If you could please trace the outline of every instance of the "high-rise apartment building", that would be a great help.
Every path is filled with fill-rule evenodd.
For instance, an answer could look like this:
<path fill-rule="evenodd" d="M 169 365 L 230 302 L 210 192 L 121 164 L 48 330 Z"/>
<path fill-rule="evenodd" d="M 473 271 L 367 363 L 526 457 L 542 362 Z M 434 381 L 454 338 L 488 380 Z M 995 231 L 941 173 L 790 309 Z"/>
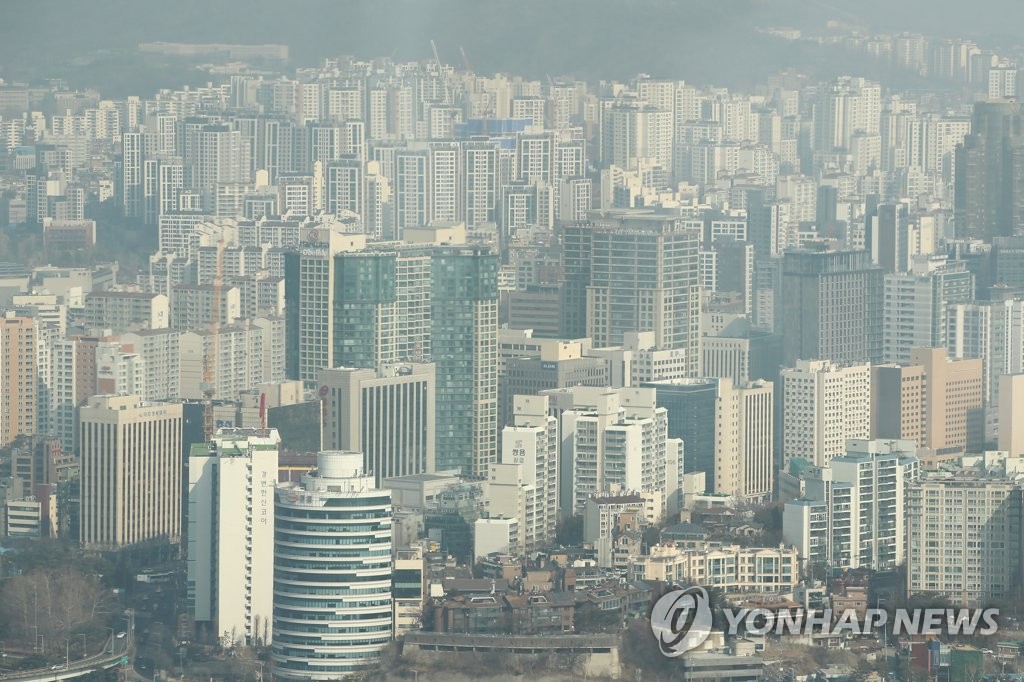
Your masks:
<path fill-rule="evenodd" d="M 216 399 L 233 399 L 242 391 L 250 390 L 260 383 L 280 381 L 285 378 L 286 353 L 285 346 L 286 331 L 284 317 L 271 317 L 246 320 L 239 324 L 221 327 L 215 334 L 210 330 L 189 331 L 181 334 L 179 340 L 179 356 L 168 369 L 177 368 L 179 372 L 178 397 L 198 399 L 203 396 L 204 384 L 208 382 Z M 215 361 L 208 364 L 206 359 L 215 353 Z M 148 359 L 144 370 L 149 373 Z M 152 390 L 147 381 L 146 391 Z"/>
<path fill-rule="evenodd" d="M 795 367 L 782 370 L 779 374 L 783 392 L 782 447 L 782 460 L 785 464 L 797 457 L 819 467 L 827 466 L 832 458 L 844 454 L 848 439 L 867 439 L 871 432 L 871 366 L 867 363 L 844 366 L 825 360 L 799 360 Z"/>
<path fill-rule="evenodd" d="M 468 141 L 462 143 L 461 183 L 463 214 L 463 218 L 468 228 L 476 228 L 488 223 L 496 223 L 496 213 L 499 197 L 499 148 L 496 143 L 487 141 Z"/>
<path fill-rule="evenodd" d="M 559 451 L 558 420 L 549 414 L 549 397 L 542 396 L 516 396 L 513 407 L 514 423 L 502 428 L 499 461 L 491 466 L 488 490 L 488 510 L 494 516 L 518 519 L 523 552 L 535 551 L 554 541 L 558 509 L 558 455 Z"/>
<path fill-rule="evenodd" d="M 195 621 L 210 623 L 218 640 L 250 646 L 266 646 L 271 642 L 273 610 L 274 492 L 277 484 L 280 437 L 276 429 L 220 429 L 211 442 L 192 445 L 188 464 L 188 599 Z"/>
<path fill-rule="evenodd" d="M 116 333 L 141 329 L 153 329 L 168 328 L 170 321 L 170 308 L 168 296 L 163 294 L 126 291 L 94 291 L 85 295 L 85 306 L 83 323 L 86 328 L 101 329 L 109 329 Z"/>
<path fill-rule="evenodd" d="M 795 546 L 804 560 L 844 568 L 871 568 L 875 570 L 890 570 L 903 563 L 907 517 L 905 505 L 908 487 L 918 479 L 920 465 L 914 453 L 917 445 L 909 441 L 883 441 L 856 439 L 845 445 L 845 454 L 835 457 L 824 467 L 811 467 L 803 473 L 804 496 L 786 503 L 783 516 L 784 539 Z"/>
<path fill-rule="evenodd" d="M 658 166 L 667 174 L 672 171 L 674 126 L 672 108 L 662 109 L 638 100 L 623 100 L 611 104 L 602 111 L 601 123 L 602 161 L 606 166 L 613 165 L 626 170 L 636 170 L 641 163 Z"/>
<path fill-rule="evenodd" d="M 682 441 L 668 437 L 668 412 L 656 403 L 656 391 L 651 388 L 627 388 L 574 387 L 545 391 L 555 412 L 560 415 L 560 430 L 562 441 L 560 475 L 561 504 L 565 513 L 582 513 L 587 499 L 596 494 L 612 492 L 650 492 L 660 494 L 659 515 L 675 513 L 680 508 L 679 485 L 682 475 Z"/>
<path fill-rule="evenodd" d="M 427 224 L 430 219 L 430 189 L 429 156 L 427 151 L 413 150 L 404 150 L 394 153 L 394 238 L 401 239 L 404 229 L 408 227 L 419 227 Z"/>
<path fill-rule="evenodd" d="M 209 124 L 199 128 L 195 133 L 195 165 L 190 169 L 191 185 L 200 191 L 203 211 L 212 211 L 216 210 L 216 198 L 219 183 L 242 183 L 250 181 L 249 166 L 250 150 L 243 142 L 240 131 L 231 129 L 227 124 Z"/>
<path fill-rule="evenodd" d="M 886 274 L 884 281 L 883 320 L 883 360 L 888 363 L 908 363 L 911 350 L 915 348 L 947 347 L 947 315 L 949 307 L 958 303 L 967 303 L 973 298 L 974 278 L 962 261 L 947 262 L 945 257 L 920 257 L 914 259 L 909 273 Z"/>
<path fill-rule="evenodd" d="M 429 173 L 428 180 L 430 184 L 429 221 L 459 222 L 463 220 L 463 206 L 460 188 L 462 182 L 461 167 L 462 159 L 459 144 L 455 142 L 434 142 L 429 145 Z M 413 227 L 419 227 L 419 225 L 409 225 Z"/>
<path fill-rule="evenodd" d="M 31 317 L 18 316 L 12 312 L 6 312 L 0 319 L 0 447 L 6 446 L 20 436 L 35 435 L 37 428 L 38 413 L 39 369 L 37 365 L 37 332 L 36 321 Z"/>
<path fill-rule="evenodd" d="M 1019 482 L 968 472 L 928 476 L 908 486 L 906 509 L 907 537 L 907 596 L 930 596 L 948 598 L 955 606 L 984 607 L 1009 598 L 1021 581 L 1022 541 L 1022 490 Z"/>
<path fill-rule="evenodd" d="M 552 185 L 554 178 L 554 137 L 550 132 L 540 134 L 522 134 L 517 138 L 516 161 L 517 180 L 531 184 Z"/>
<path fill-rule="evenodd" d="M 820 152 L 830 152 L 835 149 L 850 150 L 856 134 L 878 135 L 880 131 L 881 99 L 881 88 L 878 83 L 859 78 L 845 76 L 839 78 L 823 90 L 815 110 L 815 149 Z"/>
<path fill-rule="evenodd" d="M 362 453 L 329 451 L 317 455 L 317 468 L 303 476 L 300 483 L 285 484 L 276 489 L 275 518 L 272 667 L 275 678 L 290 680 L 333 680 L 377 665 L 381 651 L 392 639 L 392 580 L 393 576 L 391 491 L 376 488 L 373 476 L 365 472 Z"/>
<path fill-rule="evenodd" d="M 85 546 L 100 549 L 122 549 L 148 541 L 179 542 L 181 534 L 182 468 L 182 408 L 180 404 L 144 403 L 135 395 L 102 395 L 92 397 L 79 411 L 79 451 L 81 470 L 80 540 Z"/>
<path fill-rule="evenodd" d="M 373 475 L 378 484 L 385 478 L 432 472 L 435 468 L 435 425 L 436 393 L 435 366 L 430 363 L 408 362 L 381 366 L 378 370 L 339 367 L 320 371 L 320 396 L 326 403 L 321 447 L 325 449 L 363 452 L 365 470 Z"/>
<path fill-rule="evenodd" d="M 325 194 L 325 208 L 328 213 L 338 215 L 345 211 L 349 211 L 356 214 L 365 221 L 367 204 L 366 179 L 364 169 L 364 163 L 358 158 L 352 155 L 347 155 L 342 158 L 328 163 L 325 170 L 326 189 Z"/>
<path fill-rule="evenodd" d="M 139 219 L 143 218 L 143 181 L 144 133 L 136 131 L 126 131 L 121 135 L 122 149 L 120 166 L 121 174 L 119 186 L 121 195 L 121 201 L 125 217 Z"/>

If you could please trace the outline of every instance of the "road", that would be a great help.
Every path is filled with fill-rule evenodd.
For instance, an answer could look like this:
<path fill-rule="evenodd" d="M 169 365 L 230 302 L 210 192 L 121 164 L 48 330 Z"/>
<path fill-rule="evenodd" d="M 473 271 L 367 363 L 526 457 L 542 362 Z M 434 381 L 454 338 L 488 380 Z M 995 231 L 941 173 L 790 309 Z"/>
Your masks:
<path fill-rule="evenodd" d="M 102 652 L 89 657 L 71 661 L 68 667 L 62 666 L 55 670 L 47 668 L 25 671 L 21 671 L 5 675 L 0 673 L 0 678 L 5 682 L 52 682 L 62 680 L 71 680 L 97 671 L 109 669 L 130 661 L 132 654 L 132 644 L 130 636 L 120 639 L 111 636 L 107 641 Z"/>

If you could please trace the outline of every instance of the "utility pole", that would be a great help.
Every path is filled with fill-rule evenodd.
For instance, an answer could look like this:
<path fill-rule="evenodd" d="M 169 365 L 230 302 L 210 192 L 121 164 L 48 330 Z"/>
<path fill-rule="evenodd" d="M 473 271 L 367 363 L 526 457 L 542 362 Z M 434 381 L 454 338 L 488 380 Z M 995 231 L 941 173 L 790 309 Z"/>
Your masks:
<path fill-rule="evenodd" d="M 66 638 L 66 658 L 65 669 L 69 669 L 70 655 L 70 640 Z"/>

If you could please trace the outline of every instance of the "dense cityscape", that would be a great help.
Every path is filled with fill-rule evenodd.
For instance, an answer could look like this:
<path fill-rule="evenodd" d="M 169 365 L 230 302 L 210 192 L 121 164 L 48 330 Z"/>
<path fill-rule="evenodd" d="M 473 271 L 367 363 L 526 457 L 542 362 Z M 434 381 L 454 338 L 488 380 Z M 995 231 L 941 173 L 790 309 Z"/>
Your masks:
<path fill-rule="evenodd" d="M 12 77 L 0 59 L 0 679 L 9 680 L 549 680 L 1024 680 L 1024 108 L 1017 91 L 1024 47 L 905 31 L 865 31 L 840 16 L 813 29 L 758 25 L 764 39 L 854 65 L 823 79 L 790 64 L 751 89 L 706 85 L 695 63 L 690 73 L 610 79 L 475 72 L 467 49 L 426 39 L 411 62 L 380 54 L 297 61 L 289 44 L 146 40 L 116 59 L 206 80 L 198 85 L 164 81 L 122 98 L 55 77 Z"/>

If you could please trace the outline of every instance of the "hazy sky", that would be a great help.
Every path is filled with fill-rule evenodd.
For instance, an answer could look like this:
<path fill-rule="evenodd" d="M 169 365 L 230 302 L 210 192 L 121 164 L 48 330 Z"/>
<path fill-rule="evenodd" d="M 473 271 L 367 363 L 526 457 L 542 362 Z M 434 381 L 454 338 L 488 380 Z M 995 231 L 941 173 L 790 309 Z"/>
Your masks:
<path fill-rule="evenodd" d="M 461 64 L 458 48 L 463 45 L 475 70 L 516 72 L 535 77 L 564 74 L 619 79 L 643 70 L 659 76 L 686 77 L 690 73 L 726 80 L 746 75 L 752 65 L 770 68 L 817 57 L 793 52 L 792 47 L 755 35 L 756 26 L 787 25 L 805 28 L 821 27 L 828 18 L 861 22 L 874 31 L 919 31 L 934 35 L 967 36 L 993 46 L 1021 40 L 1019 30 L 1024 24 L 1024 0 L 730 0 L 351 0 L 184 0 L 164 3 L 147 0 L 96 0 L 88 2 L 0 0 L 0 73 L 19 74 L 47 63 L 59 68 L 71 58 L 106 48 L 125 49 L 147 40 L 287 43 L 296 63 L 316 63 L 325 56 L 351 54 L 361 57 L 393 55 L 400 60 L 429 57 L 429 41 L 434 38 L 445 61 Z"/>

